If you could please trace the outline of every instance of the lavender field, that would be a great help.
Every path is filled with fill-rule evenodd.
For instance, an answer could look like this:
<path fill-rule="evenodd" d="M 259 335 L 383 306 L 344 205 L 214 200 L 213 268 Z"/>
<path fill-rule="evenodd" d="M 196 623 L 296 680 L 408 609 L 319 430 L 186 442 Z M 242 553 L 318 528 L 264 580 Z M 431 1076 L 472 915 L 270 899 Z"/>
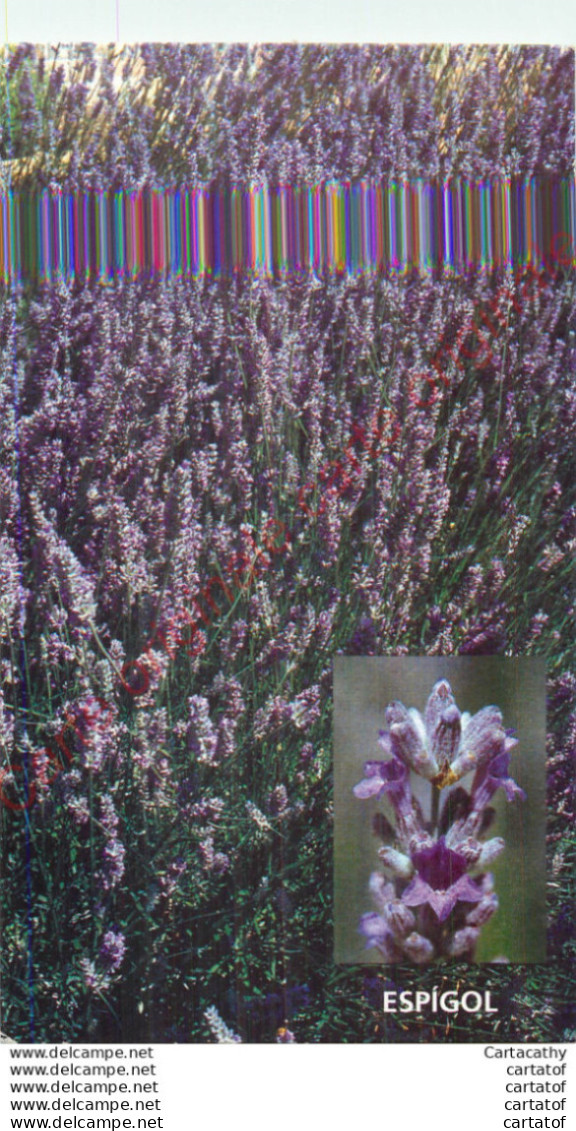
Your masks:
<path fill-rule="evenodd" d="M 576 403 L 574 269 L 562 267 L 524 281 L 510 271 L 329 277 L 117 278 L 107 285 L 62 279 L 40 286 L 24 280 L 2 288 L 0 300 L 0 550 L 2 930 L 2 1029 L 17 1041 L 318 1042 L 571 1040 L 576 1034 L 572 984 L 576 945 L 573 881 L 576 688 L 574 601 Z M 554 48 L 235 46 L 66 47 L 54 54 L 23 44 L 0 53 L 0 187 L 135 189 L 205 184 L 306 183 L 360 178 L 574 176 L 574 53 Z M 547 962 L 528 965 L 449 963 L 337 966 L 333 958 L 332 698 L 334 656 L 537 656 L 545 659 L 547 680 Z M 382 1017 L 383 988 L 453 986 L 458 982 L 494 991 L 499 1017 Z M 491 320 L 489 356 L 456 355 L 455 344 L 498 294 L 499 317 Z M 414 395 L 414 375 L 428 371 L 440 348 L 445 380 Z M 348 450 L 348 474 L 328 475 Z M 358 780 L 369 752 L 357 750 Z"/>

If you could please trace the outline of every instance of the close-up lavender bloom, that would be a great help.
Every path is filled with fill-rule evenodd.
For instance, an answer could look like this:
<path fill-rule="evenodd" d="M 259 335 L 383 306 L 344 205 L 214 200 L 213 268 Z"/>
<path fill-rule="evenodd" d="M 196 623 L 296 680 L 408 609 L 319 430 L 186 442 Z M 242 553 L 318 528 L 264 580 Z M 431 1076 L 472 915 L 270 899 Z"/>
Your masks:
<path fill-rule="evenodd" d="M 385 962 L 410 961 L 420 964 L 457 957 L 473 961 L 481 928 L 499 908 L 497 895 L 492 889 L 492 875 L 484 870 L 506 849 L 505 841 L 497 836 L 487 840 L 483 834 L 487 806 L 500 785 L 509 801 L 527 796 L 507 774 L 510 752 L 518 742 L 502 726 L 502 714 L 496 706 L 484 707 L 473 715 L 460 713 L 447 679 L 436 681 L 422 713 L 395 700 L 386 710 L 387 730 L 381 730 L 378 741 L 388 757 L 386 761 L 364 763 L 365 778 L 353 788 L 358 799 L 387 797 L 395 818 L 391 843 L 379 851 L 384 873 L 373 872 L 369 885 L 379 913 L 363 914 L 359 928 L 368 948 L 377 948 Z M 440 834 L 440 794 L 474 770 L 469 791 L 460 786 L 451 817 L 449 800 L 445 801 Z M 429 820 L 424 817 L 423 808 L 411 788 L 412 774 L 429 781 Z"/>

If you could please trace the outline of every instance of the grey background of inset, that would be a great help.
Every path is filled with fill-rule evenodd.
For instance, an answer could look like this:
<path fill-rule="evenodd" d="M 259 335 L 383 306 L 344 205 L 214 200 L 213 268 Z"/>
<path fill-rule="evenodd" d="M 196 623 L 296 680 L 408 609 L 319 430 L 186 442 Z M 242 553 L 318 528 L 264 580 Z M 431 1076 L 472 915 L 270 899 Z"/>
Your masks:
<path fill-rule="evenodd" d="M 502 957 L 517 963 L 541 962 L 546 959 L 546 893 L 545 848 L 546 814 L 545 746 L 546 732 L 545 697 L 545 662 L 536 657 L 336 657 L 334 661 L 334 782 L 335 804 L 334 862 L 334 895 L 335 963 L 382 964 L 377 951 L 364 949 L 364 941 L 357 931 L 360 915 L 374 909 L 368 887 L 370 873 L 379 869 L 378 850 L 382 842 L 372 832 L 372 815 L 379 810 L 392 814 L 384 801 L 358 800 L 351 790 L 362 777 L 364 761 L 384 757 L 377 741 L 379 730 L 385 728 L 384 712 L 390 700 L 397 699 L 422 711 L 434 683 L 441 678 L 449 679 L 459 710 L 473 712 L 493 703 L 501 709 L 505 728 L 514 727 L 519 741 L 511 753 L 510 774 L 528 796 L 508 803 L 500 789 L 493 800 L 497 816 L 487 836 L 503 836 L 507 847 L 491 868 L 500 904 L 497 914 L 483 928 L 476 961 L 489 962 Z M 421 799 L 429 806 L 430 786 L 412 774 L 412 782 L 417 781 Z M 472 774 L 457 784 L 470 788 Z"/>

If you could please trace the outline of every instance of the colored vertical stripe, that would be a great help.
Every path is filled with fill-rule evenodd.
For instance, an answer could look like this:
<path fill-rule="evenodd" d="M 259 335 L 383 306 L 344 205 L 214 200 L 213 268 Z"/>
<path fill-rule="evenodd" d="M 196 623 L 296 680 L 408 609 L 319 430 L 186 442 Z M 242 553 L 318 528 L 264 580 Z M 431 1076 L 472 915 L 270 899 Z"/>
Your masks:
<path fill-rule="evenodd" d="M 523 264 L 543 268 L 559 252 L 562 267 L 574 262 L 575 204 L 574 180 L 531 179 L 521 182 L 508 179 L 478 184 L 455 179 L 446 182 L 394 181 L 378 184 L 367 182 L 332 182 L 319 186 L 289 186 L 221 189 L 145 190 L 138 192 L 19 193 L 12 190 L 0 196 L 0 278 L 5 284 L 18 277 L 47 282 L 56 277 L 109 280 L 114 277 L 169 276 L 190 278 L 248 273 L 269 278 L 290 273 L 343 274 L 448 270 L 490 269 Z"/>

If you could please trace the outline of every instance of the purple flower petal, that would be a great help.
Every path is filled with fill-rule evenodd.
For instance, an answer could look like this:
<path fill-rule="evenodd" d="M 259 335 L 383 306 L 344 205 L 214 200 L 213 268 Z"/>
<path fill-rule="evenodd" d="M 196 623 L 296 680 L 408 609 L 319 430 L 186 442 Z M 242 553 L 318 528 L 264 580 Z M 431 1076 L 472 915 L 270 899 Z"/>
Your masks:
<path fill-rule="evenodd" d="M 358 930 L 366 939 L 366 949 L 376 947 L 381 953 L 385 961 L 396 961 L 399 955 L 394 938 L 383 918 L 374 912 L 369 912 L 361 916 Z"/>
<path fill-rule="evenodd" d="M 374 796 L 379 797 L 387 792 L 397 812 L 409 812 L 411 808 L 411 794 L 408 769 L 398 758 L 394 757 L 388 762 L 373 761 L 366 762 L 364 766 L 365 778 L 355 786 L 353 792 L 358 798 L 363 799 Z"/>
<path fill-rule="evenodd" d="M 450 685 L 447 680 L 441 679 L 435 684 L 431 694 L 428 699 L 425 710 L 424 717 L 429 746 L 432 744 L 438 723 L 441 716 L 451 705 L 455 705 L 454 699 Z"/>
<path fill-rule="evenodd" d="M 440 921 L 444 921 L 449 915 L 458 901 L 475 903 L 481 899 L 482 893 L 475 882 L 466 873 L 467 862 L 464 856 L 447 848 L 443 836 L 436 844 L 413 854 L 413 860 L 418 872 L 414 879 L 402 895 L 402 900 L 407 907 L 414 907 L 427 903 L 435 913 Z"/>
<path fill-rule="evenodd" d="M 503 788 L 508 801 L 512 801 L 517 796 L 525 800 L 525 793 L 508 774 L 510 751 L 515 742 L 512 738 L 506 738 L 501 751 L 487 763 L 479 768 L 474 778 L 472 786 L 472 800 L 475 811 L 484 809 L 494 794 L 499 788 Z"/>
<path fill-rule="evenodd" d="M 378 740 L 379 744 L 389 758 L 394 756 L 394 752 L 392 740 L 390 733 L 386 730 L 379 730 Z"/>
<path fill-rule="evenodd" d="M 386 780 L 385 776 L 379 772 L 379 767 L 384 767 L 386 763 L 370 762 L 366 762 L 364 768 L 365 778 L 353 788 L 354 795 L 360 799 L 364 799 L 374 796 L 379 797 L 384 792 Z"/>
<path fill-rule="evenodd" d="M 423 726 L 416 724 L 414 717 L 401 702 L 395 701 L 390 703 L 386 711 L 386 718 L 389 728 L 394 754 L 400 758 L 406 766 L 413 769 L 418 773 L 430 779 L 434 777 L 437 772 L 437 766 L 431 753 L 426 747 L 424 740 L 425 734 Z"/>
<path fill-rule="evenodd" d="M 418 873 L 431 887 L 437 890 L 446 890 L 462 876 L 464 875 L 467 869 L 467 862 L 465 856 L 448 848 L 444 837 L 440 837 L 438 841 L 431 847 L 414 853 L 413 860 Z"/>
<path fill-rule="evenodd" d="M 359 931 L 367 940 L 374 941 L 383 941 L 388 933 L 388 927 L 386 922 L 383 917 L 374 912 L 368 912 L 361 916 L 359 927 Z"/>

